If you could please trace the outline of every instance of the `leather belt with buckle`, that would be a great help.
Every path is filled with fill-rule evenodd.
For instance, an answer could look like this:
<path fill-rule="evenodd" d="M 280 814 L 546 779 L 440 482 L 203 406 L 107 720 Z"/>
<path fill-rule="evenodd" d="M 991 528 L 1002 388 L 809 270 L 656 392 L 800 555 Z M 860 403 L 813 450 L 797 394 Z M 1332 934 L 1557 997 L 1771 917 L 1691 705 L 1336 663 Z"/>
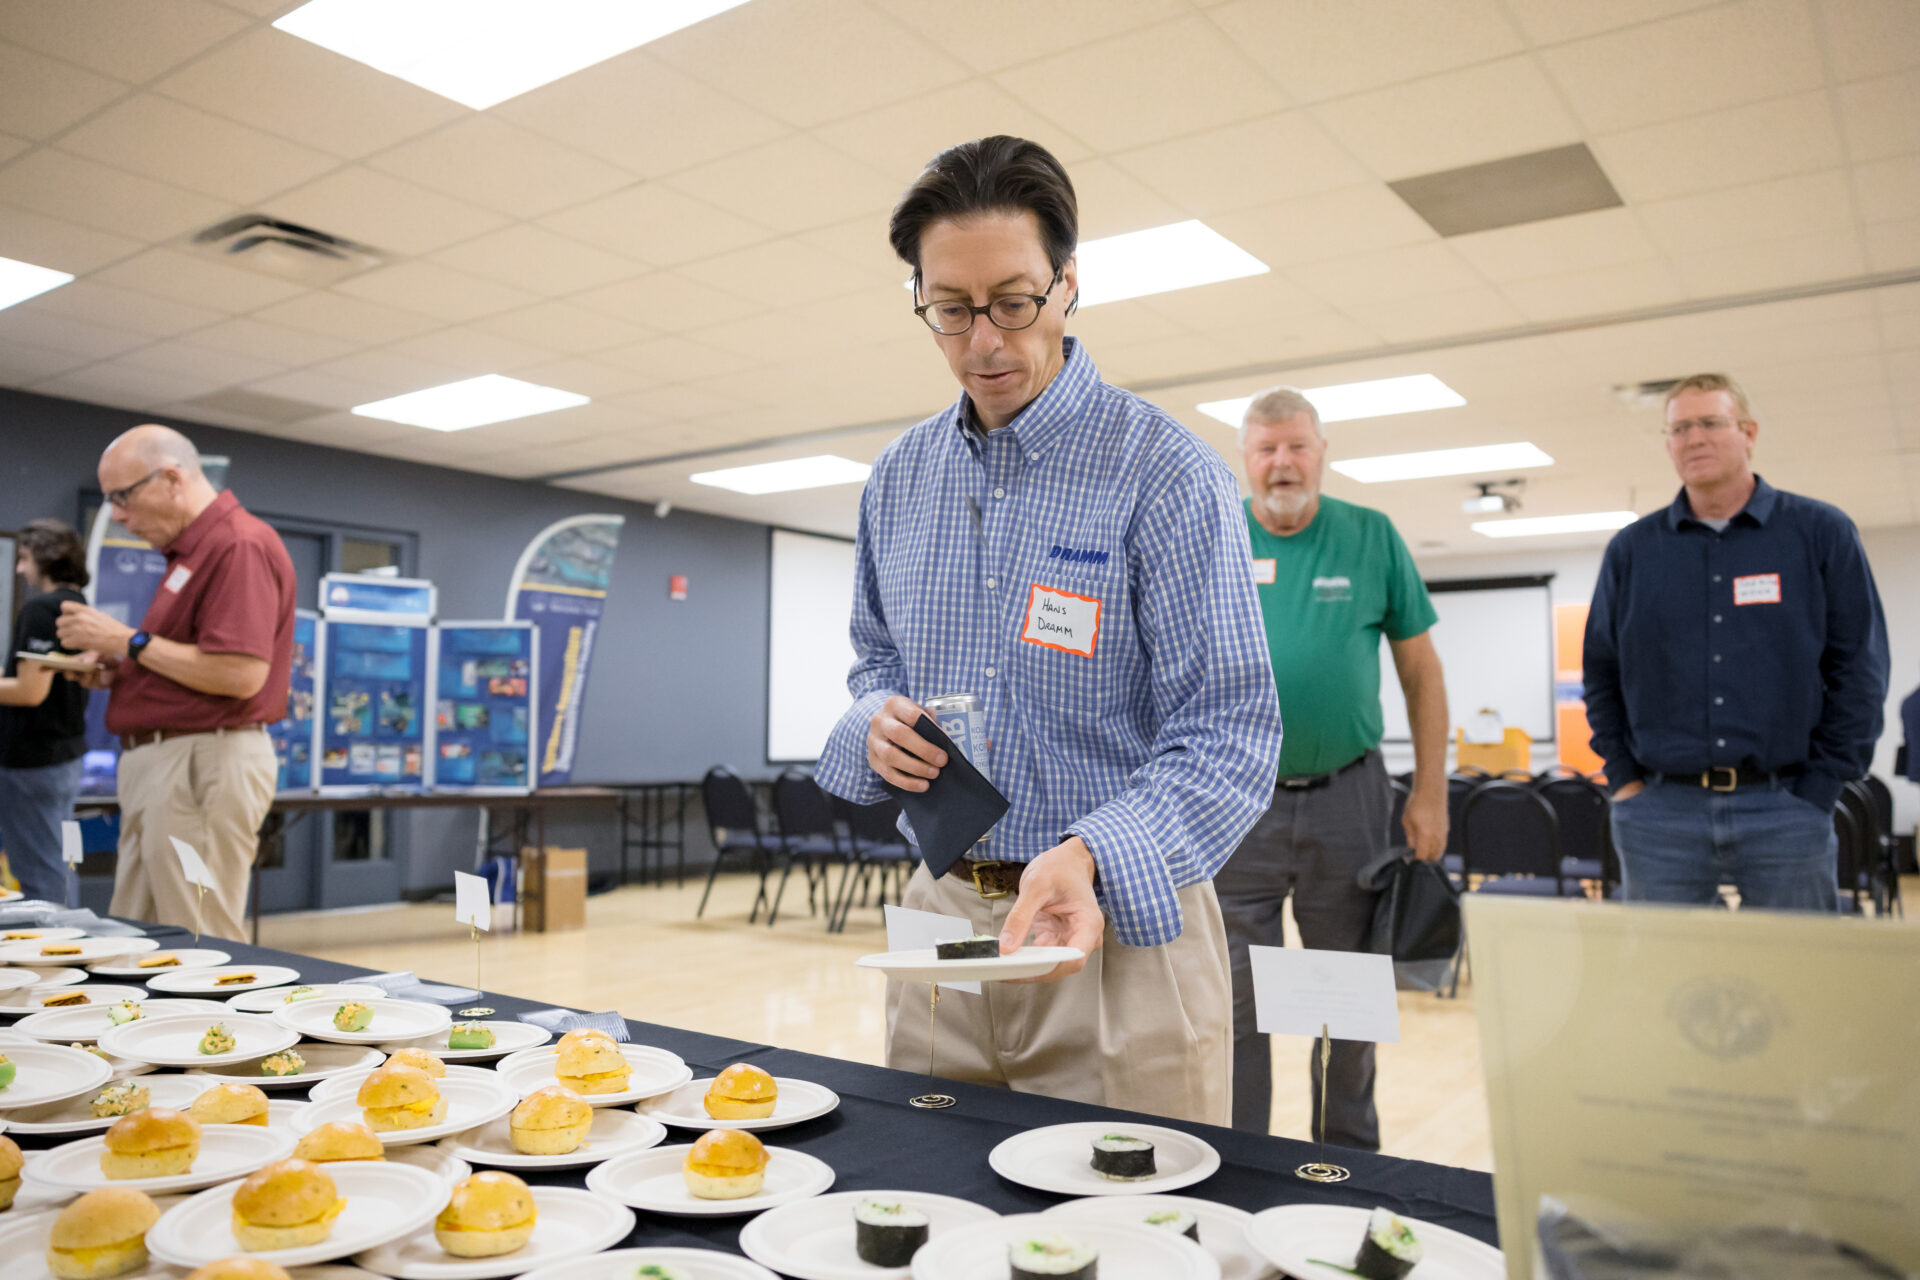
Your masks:
<path fill-rule="evenodd" d="M 1333 771 L 1318 775 L 1284 776 L 1277 779 L 1276 785 L 1278 789 L 1290 791 L 1305 791 L 1318 789 L 1328 786 L 1338 777 L 1365 762 L 1368 754 L 1363 755 Z"/>
<path fill-rule="evenodd" d="M 153 745 L 178 738 L 205 733 L 215 733 L 265 731 L 266 725 L 259 723 L 210 729 L 177 729 L 163 728 L 121 735 L 119 739 L 123 753 L 132 751 L 142 746 Z"/>
<path fill-rule="evenodd" d="M 1787 777 L 1796 776 L 1804 771 L 1804 767 L 1792 767 L 1778 771 L 1770 771 L 1741 766 L 1716 766 L 1699 772 L 1662 773 L 1658 775 L 1664 783 L 1698 787 L 1717 792 L 1728 793 L 1744 787 L 1772 785 Z"/>
<path fill-rule="evenodd" d="M 955 862 L 948 874 L 970 882 L 983 899 L 993 900 L 1011 896 L 1017 892 L 1026 864 L 1019 862 L 976 860 L 961 858 Z"/>

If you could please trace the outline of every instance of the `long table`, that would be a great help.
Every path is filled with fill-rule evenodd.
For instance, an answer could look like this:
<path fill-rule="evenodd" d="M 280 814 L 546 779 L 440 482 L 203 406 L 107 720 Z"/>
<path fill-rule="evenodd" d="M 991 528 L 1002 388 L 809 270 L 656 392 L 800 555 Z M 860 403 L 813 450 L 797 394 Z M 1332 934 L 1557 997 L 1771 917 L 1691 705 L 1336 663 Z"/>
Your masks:
<path fill-rule="evenodd" d="M 815 1081 L 836 1091 L 842 1104 L 827 1116 L 763 1135 L 769 1145 L 802 1150 L 826 1162 L 836 1173 L 832 1190 L 917 1190 L 961 1197 L 1005 1214 L 1038 1212 L 1066 1199 L 1003 1180 L 988 1167 L 988 1152 L 1004 1139 L 1032 1128 L 1068 1122 L 1146 1120 L 1198 1135 L 1220 1151 L 1220 1171 L 1182 1193 L 1257 1212 L 1280 1203 L 1316 1202 L 1369 1208 L 1377 1204 L 1497 1244 L 1491 1177 L 1484 1173 L 1284 1139 L 1150 1117 L 1090 1105 L 944 1080 L 692 1031 L 628 1020 L 633 1041 L 662 1047 L 682 1056 L 699 1076 L 711 1075 L 733 1062 L 749 1062 L 777 1075 Z M 675 1218 L 643 1212 L 625 1245 L 704 1247 L 739 1254 L 738 1235 L 750 1215 L 733 1218 Z M 233 941 L 219 941 L 237 963 L 289 965 L 305 983 L 346 982 L 371 970 Z M 1295 1167 L 1329 1153 L 1353 1173 L 1346 1183 L 1316 1187 L 1293 1177 Z M 488 991 L 483 1000 L 503 1019 L 565 1001 L 540 1002 Z M 531 1183 L 583 1187 L 587 1169 L 513 1171 Z M 952 1095 L 958 1105 L 940 1112 L 914 1109 L 908 1099 L 932 1091 Z M 146 926 L 163 947 L 188 945 L 190 934 L 168 926 Z M 62 1139 L 22 1136 L 22 1147 L 55 1145 Z M 692 1141 L 691 1132 L 672 1130 L 667 1142 Z"/>

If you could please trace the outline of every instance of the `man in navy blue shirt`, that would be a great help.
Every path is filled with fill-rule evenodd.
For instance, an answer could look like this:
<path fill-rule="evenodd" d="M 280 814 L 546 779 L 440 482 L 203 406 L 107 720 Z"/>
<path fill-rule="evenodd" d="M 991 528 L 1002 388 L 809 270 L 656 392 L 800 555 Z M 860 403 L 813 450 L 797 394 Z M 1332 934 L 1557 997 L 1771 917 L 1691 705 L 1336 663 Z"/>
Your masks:
<path fill-rule="evenodd" d="M 1628 900 L 1703 904 L 1713 900 L 1723 879 L 1732 879 L 1745 906 L 1836 911 L 1836 846 L 1832 813 L 1845 783 L 1864 774 L 1881 731 L 1888 684 L 1888 641 L 1879 597 L 1856 528 L 1836 507 L 1771 487 L 1750 469 L 1758 429 L 1741 388 L 1723 374 L 1684 378 L 1666 396 L 1666 447 L 1685 487 L 1669 507 L 1638 520 L 1613 537 L 1602 564 L 1584 639 L 1585 693 L 1593 746 L 1603 756 L 1614 800 L 1612 823 Z"/>

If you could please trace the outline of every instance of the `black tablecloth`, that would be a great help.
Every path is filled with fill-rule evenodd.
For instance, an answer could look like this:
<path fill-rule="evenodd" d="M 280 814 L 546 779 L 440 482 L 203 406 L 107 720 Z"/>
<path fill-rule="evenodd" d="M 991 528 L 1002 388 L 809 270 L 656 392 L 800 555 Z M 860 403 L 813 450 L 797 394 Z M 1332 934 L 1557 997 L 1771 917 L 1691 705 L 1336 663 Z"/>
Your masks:
<path fill-rule="evenodd" d="M 988 1167 L 988 1152 L 1004 1139 L 1031 1128 L 1077 1121 L 1142 1119 L 1198 1135 L 1219 1150 L 1223 1165 L 1212 1177 L 1179 1193 L 1257 1211 L 1279 1204 L 1308 1201 L 1364 1207 L 1379 1205 L 1497 1244 L 1491 1178 L 1484 1173 L 1330 1147 L 1325 1155 L 1352 1170 L 1348 1183 L 1317 1187 L 1294 1178 L 1293 1169 L 1320 1156 L 1312 1144 L 943 1080 L 664 1026 L 628 1021 L 634 1042 L 658 1046 L 683 1056 L 697 1076 L 713 1075 L 732 1062 L 750 1062 L 774 1075 L 812 1080 L 836 1091 L 842 1105 L 827 1116 L 763 1135 L 768 1144 L 806 1151 L 836 1171 L 832 1190 L 918 1190 L 960 1197 L 1008 1214 L 1042 1211 L 1065 1198 L 1007 1182 Z M 738 1232 L 751 1215 L 711 1219 L 677 1218 L 639 1212 L 637 1228 L 625 1245 L 710 1247 L 738 1253 Z M 293 966 L 307 983 L 346 982 L 371 970 L 233 941 L 217 942 L 237 963 Z M 513 1170 L 531 1183 L 584 1187 L 586 1168 L 554 1171 Z M 482 1001 L 508 1018 L 552 1005 L 489 992 Z M 939 1112 L 914 1109 L 907 1100 L 931 1090 L 955 1096 L 959 1105 Z M 189 946 L 190 934 L 164 926 L 148 926 L 162 946 Z M 22 1147 L 53 1146 L 65 1139 L 16 1136 Z M 668 1143 L 692 1141 L 691 1131 L 670 1130 Z M 419 975 L 422 979 L 458 983 L 458 974 Z"/>

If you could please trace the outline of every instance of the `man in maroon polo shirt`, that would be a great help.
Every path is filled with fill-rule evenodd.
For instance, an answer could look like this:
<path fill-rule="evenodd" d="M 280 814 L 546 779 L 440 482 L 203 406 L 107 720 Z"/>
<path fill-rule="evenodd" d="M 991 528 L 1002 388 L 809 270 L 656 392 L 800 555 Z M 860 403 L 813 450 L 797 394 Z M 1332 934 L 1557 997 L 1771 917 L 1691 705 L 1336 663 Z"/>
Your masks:
<path fill-rule="evenodd" d="M 138 631 L 87 605 L 67 602 L 57 627 L 62 645 L 105 667 L 82 682 L 110 691 L 105 724 L 122 740 L 118 779 L 121 823 L 113 914 L 195 928 L 219 937 L 241 938 L 258 832 L 273 799 L 278 764 L 265 726 L 284 717 L 288 696 L 295 600 L 295 570 L 278 534 L 205 479 L 194 444 L 170 427 L 143 424 L 117 438 L 102 455 L 97 476 L 115 519 L 166 555 L 166 573 Z M 215 883 L 203 898 L 187 883 L 169 837 L 178 837 L 199 851 Z"/>

